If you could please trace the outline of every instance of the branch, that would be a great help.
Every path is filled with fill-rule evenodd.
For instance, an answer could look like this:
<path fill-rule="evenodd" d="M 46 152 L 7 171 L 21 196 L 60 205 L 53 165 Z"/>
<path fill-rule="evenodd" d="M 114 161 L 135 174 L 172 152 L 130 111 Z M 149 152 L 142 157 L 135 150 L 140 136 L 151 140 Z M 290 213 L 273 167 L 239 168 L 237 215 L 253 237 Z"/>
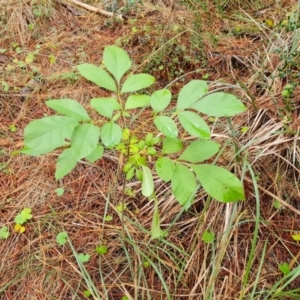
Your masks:
<path fill-rule="evenodd" d="M 95 7 L 81 2 L 77 0 L 68 0 L 75 4 L 86 9 L 94 12 L 97 13 L 107 16 L 111 17 L 115 16 L 115 14 L 111 12 L 109 12 L 105 10 L 100 9 Z M 118 19 L 123 20 L 123 18 L 121 14 L 118 14 L 117 17 Z"/>

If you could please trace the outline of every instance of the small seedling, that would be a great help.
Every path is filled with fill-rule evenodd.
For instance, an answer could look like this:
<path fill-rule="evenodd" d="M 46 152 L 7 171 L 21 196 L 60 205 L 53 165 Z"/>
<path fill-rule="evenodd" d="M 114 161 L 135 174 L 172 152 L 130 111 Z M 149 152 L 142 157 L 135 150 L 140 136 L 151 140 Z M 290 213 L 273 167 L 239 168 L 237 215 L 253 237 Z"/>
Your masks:
<path fill-rule="evenodd" d="M 6 239 L 8 238 L 10 234 L 8 230 L 8 226 L 4 226 L 0 228 L 0 239 Z"/>
<path fill-rule="evenodd" d="M 105 221 L 110 221 L 114 218 L 110 215 L 107 215 L 105 218 Z"/>
<path fill-rule="evenodd" d="M 58 196 L 62 196 L 64 193 L 64 188 L 57 188 L 55 191 Z"/>
<path fill-rule="evenodd" d="M 14 226 L 14 231 L 21 234 L 22 233 L 24 233 L 26 229 L 25 226 L 19 225 L 21 224 L 16 223 Z"/>
<path fill-rule="evenodd" d="M 90 259 L 90 255 L 89 254 L 85 254 L 82 253 L 78 254 L 78 257 L 79 261 L 83 263 L 87 263 Z"/>
<path fill-rule="evenodd" d="M 55 56 L 52 54 L 49 55 L 49 60 L 51 64 L 55 63 L 56 61 L 56 60 Z"/>
<path fill-rule="evenodd" d="M 127 207 L 126 208 L 126 204 L 121 204 L 123 203 L 120 204 L 116 206 L 116 210 L 121 213 L 125 211 Z"/>
<path fill-rule="evenodd" d="M 91 292 L 89 290 L 85 290 L 83 293 L 86 298 L 87 298 L 91 296 Z"/>
<path fill-rule="evenodd" d="M 108 246 L 102 245 L 98 246 L 97 246 L 95 250 L 96 252 L 97 253 L 101 255 L 102 255 L 106 254 L 108 250 L 107 247 Z"/>
<path fill-rule="evenodd" d="M 15 220 L 14 218 L 15 223 L 23 225 L 21 224 L 23 224 L 29 220 L 32 219 L 32 213 L 31 208 L 24 208 L 15 218 Z"/>
<path fill-rule="evenodd" d="M 215 238 L 215 236 L 214 232 L 205 230 L 202 236 L 202 241 L 204 241 L 206 243 L 213 243 L 213 242 Z"/>
<path fill-rule="evenodd" d="M 277 210 L 281 208 L 282 205 L 281 204 L 276 198 L 273 202 L 274 209 L 275 207 Z"/>
<path fill-rule="evenodd" d="M 6 94 L 8 92 L 10 87 L 9 88 L 9 84 L 5 81 L 3 80 L 1 81 L 2 89 Z"/>
<path fill-rule="evenodd" d="M 249 129 L 249 127 L 247 126 L 241 128 L 241 133 L 246 133 Z"/>
<path fill-rule="evenodd" d="M 12 132 L 16 132 L 17 131 L 17 127 L 13 124 L 12 124 L 8 126 L 10 131 Z"/>
<path fill-rule="evenodd" d="M 107 46 L 104 51 L 103 58 L 104 67 L 90 64 L 82 64 L 77 67 L 80 75 L 104 89 L 113 93 L 111 97 L 91 99 L 90 104 L 103 118 L 93 121 L 83 106 L 73 99 L 48 100 L 46 105 L 56 111 L 57 115 L 47 117 L 33 121 L 27 125 L 24 131 L 24 146 L 22 153 L 32 155 L 39 155 L 47 153 L 59 148 L 64 150 L 58 157 L 55 176 L 58 181 L 73 170 L 77 163 L 84 159 L 92 163 L 101 158 L 105 151 L 115 150 L 124 164 L 123 169 L 126 181 L 135 179 L 141 182 L 141 192 L 143 196 L 154 200 L 155 207 L 151 231 L 152 238 L 161 237 L 165 235 L 160 229 L 157 201 L 153 178 L 153 174 L 157 175 L 170 186 L 176 200 L 187 210 L 191 207 L 199 187 L 216 200 L 224 203 L 240 201 L 245 199 L 243 185 L 235 175 L 223 168 L 204 162 L 219 153 L 220 145 L 211 139 L 211 130 L 200 114 L 207 115 L 214 118 L 225 117 L 229 118 L 246 110 L 245 105 L 233 95 L 223 92 L 209 93 L 207 83 L 202 80 L 193 80 L 185 85 L 180 91 L 174 107 L 168 109 L 173 98 L 170 90 L 164 89 L 154 91 L 151 95 L 143 94 L 144 89 L 148 88 L 155 82 L 155 78 L 148 74 L 130 74 L 124 77 L 131 67 L 132 63 L 127 53 L 123 50 L 115 46 Z M 135 136 L 136 121 L 139 116 L 138 110 L 147 108 L 153 113 L 148 119 L 157 128 L 152 132 L 148 132 L 141 136 Z M 118 212 L 123 213 L 127 206 L 121 204 L 116 207 Z"/>
<path fill-rule="evenodd" d="M 149 261 L 145 261 L 143 264 L 143 267 L 146 268 L 150 267 L 150 265 Z"/>
<path fill-rule="evenodd" d="M 293 240 L 299 242 L 300 240 L 300 233 L 296 233 L 298 234 L 293 234 L 292 236 Z"/>
<path fill-rule="evenodd" d="M 285 275 L 288 275 L 291 271 L 289 264 L 286 262 L 282 263 L 284 264 L 279 264 L 278 267 L 281 272 Z"/>
<path fill-rule="evenodd" d="M 58 244 L 62 246 L 65 245 L 66 241 L 67 243 L 67 236 L 68 236 L 67 232 L 64 231 L 57 234 L 59 235 L 56 236 L 56 240 Z"/>

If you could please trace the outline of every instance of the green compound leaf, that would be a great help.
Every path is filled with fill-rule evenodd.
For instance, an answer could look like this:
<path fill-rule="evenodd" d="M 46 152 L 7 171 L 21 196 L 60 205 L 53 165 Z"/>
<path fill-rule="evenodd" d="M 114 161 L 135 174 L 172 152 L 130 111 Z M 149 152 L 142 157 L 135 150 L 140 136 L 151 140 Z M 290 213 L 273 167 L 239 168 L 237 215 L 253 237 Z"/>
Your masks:
<path fill-rule="evenodd" d="M 103 116 L 108 118 L 112 118 L 114 109 L 115 110 L 120 110 L 121 108 L 120 104 L 119 103 L 115 98 L 110 97 L 108 98 L 95 98 L 91 99 L 90 104 L 99 114 Z"/>
<path fill-rule="evenodd" d="M 32 215 L 31 212 L 32 212 L 31 208 L 24 208 L 14 219 L 15 223 L 19 224 L 23 224 L 27 221 L 31 219 L 32 219 Z"/>
<path fill-rule="evenodd" d="M 77 255 L 78 258 L 81 263 L 86 263 L 90 260 L 90 256 L 89 254 L 85 254 L 81 253 Z"/>
<path fill-rule="evenodd" d="M 199 80 L 192 80 L 183 87 L 180 92 L 178 96 L 177 106 L 177 110 L 180 110 L 188 108 L 207 93 L 208 89 L 207 83 L 205 81 Z"/>
<path fill-rule="evenodd" d="M 172 138 L 166 137 L 163 141 L 162 153 L 165 154 L 177 153 L 182 149 L 183 145 L 181 140 L 177 138 Z"/>
<path fill-rule="evenodd" d="M 143 166 L 142 164 L 142 192 L 143 196 L 148 197 L 150 197 L 152 194 L 154 190 L 154 186 L 152 174 L 150 169 L 146 166 Z"/>
<path fill-rule="evenodd" d="M 150 101 L 150 96 L 144 95 L 136 94 L 134 95 L 130 95 L 127 100 L 125 104 L 125 108 L 126 110 L 131 109 L 137 108 L 144 107 L 148 105 Z"/>
<path fill-rule="evenodd" d="M 0 228 L 0 239 L 6 239 L 8 238 L 10 234 L 8 230 L 8 226 L 4 226 Z"/>
<path fill-rule="evenodd" d="M 191 107 L 196 110 L 207 115 L 215 117 L 230 117 L 243 112 L 247 109 L 246 108 L 241 101 L 237 99 L 234 95 L 222 92 L 218 92 L 206 96 L 198 101 L 193 105 Z"/>
<path fill-rule="evenodd" d="M 90 123 L 88 124 L 81 124 L 76 127 L 72 135 L 71 140 L 71 149 L 73 149 L 75 155 L 77 156 L 77 160 L 79 160 L 91 154 L 95 149 L 99 141 L 100 135 L 100 128 Z"/>
<path fill-rule="evenodd" d="M 131 68 L 131 61 L 127 53 L 122 49 L 118 47 L 114 46 L 106 46 L 104 50 L 103 57 L 104 62 L 105 66 L 113 75 L 119 84 L 121 77 Z"/>
<path fill-rule="evenodd" d="M 91 119 L 90 118 L 83 106 L 76 101 L 71 99 L 61 99 L 59 100 L 52 100 L 46 101 L 46 105 L 51 108 L 55 110 L 57 112 L 68 117 L 72 118 L 78 122 L 83 121 L 88 121 Z"/>
<path fill-rule="evenodd" d="M 154 123 L 160 132 L 161 132 L 166 136 L 170 138 L 176 138 L 178 134 L 178 131 L 176 123 L 169 117 L 165 116 L 156 116 L 154 119 Z"/>
<path fill-rule="evenodd" d="M 102 157 L 104 152 L 104 147 L 101 145 L 97 145 L 96 148 L 85 158 L 91 163 L 93 163 Z"/>
<path fill-rule="evenodd" d="M 67 232 L 63 231 L 63 232 L 58 233 L 56 237 L 56 242 L 60 245 L 62 246 L 63 244 L 64 246 L 67 240 L 67 236 L 68 236 Z"/>
<path fill-rule="evenodd" d="M 174 173 L 175 167 L 175 163 L 174 165 L 173 161 L 166 157 L 161 157 L 156 160 L 155 168 L 156 172 L 161 179 L 166 182 L 172 181 L 171 180 L 172 178 Z"/>
<path fill-rule="evenodd" d="M 170 104 L 171 98 L 172 97 L 171 92 L 167 89 L 163 89 L 161 90 L 155 91 L 151 96 L 150 100 L 150 104 L 152 108 L 155 113 L 162 111 Z"/>
<path fill-rule="evenodd" d="M 134 92 L 150 86 L 155 82 L 155 78 L 152 76 L 148 74 L 135 74 L 137 75 L 132 75 L 126 79 L 122 86 L 121 93 Z"/>
<path fill-rule="evenodd" d="M 78 161 L 77 156 L 74 152 L 72 148 L 67 148 L 69 149 L 65 149 L 58 157 L 58 159 L 56 165 L 56 169 L 55 176 L 56 180 L 63 178 L 66 175 L 72 171 L 75 167 Z"/>
<path fill-rule="evenodd" d="M 193 112 L 189 111 L 184 111 L 179 113 L 178 117 L 181 124 L 184 129 L 192 136 L 201 138 L 206 139 L 210 138 L 210 129 L 209 127 L 203 119 L 197 114 Z"/>
<path fill-rule="evenodd" d="M 185 210 L 188 210 L 193 203 L 195 194 L 196 192 L 197 186 L 195 177 L 192 171 L 187 167 L 183 165 L 176 163 L 175 168 L 171 182 L 172 188 L 173 193 L 178 202 L 183 206 Z"/>
<path fill-rule="evenodd" d="M 118 124 L 111 122 L 104 124 L 103 127 L 101 129 L 101 135 L 102 143 L 107 147 L 114 147 L 120 143 L 122 136 L 122 131 L 121 127 Z"/>
<path fill-rule="evenodd" d="M 51 116 L 30 122 L 25 128 L 24 133 L 24 143 L 25 149 L 21 152 L 32 155 L 37 155 L 47 153 L 59 147 L 66 145 L 65 139 L 70 139 L 73 132 L 75 128 L 78 124 L 74 119 L 64 116 Z M 32 148 L 32 152 L 30 151 Z"/>
<path fill-rule="evenodd" d="M 104 70 L 92 64 L 82 64 L 77 66 L 78 69 L 81 75 L 87 79 L 93 82 L 99 86 L 108 90 L 115 92 L 117 91 L 117 88 L 115 83 L 112 77 Z"/>
<path fill-rule="evenodd" d="M 210 158 L 214 155 L 219 151 L 220 145 L 217 143 L 212 141 L 204 140 L 198 140 L 191 142 L 191 143 L 180 156 L 179 159 L 194 163 L 201 162 Z"/>
<path fill-rule="evenodd" d="M 215 199 L 223 203 L 234 202 L 241 200 L 245 200 L 245 197 L 242 183 L 238 179 L 235 175 L 223 168 L 214 165 L 204 164 L 199 165 L 193 165 L 192 167 L 195 173 L 203 188 L 207 193 L 209 195 Z"/>

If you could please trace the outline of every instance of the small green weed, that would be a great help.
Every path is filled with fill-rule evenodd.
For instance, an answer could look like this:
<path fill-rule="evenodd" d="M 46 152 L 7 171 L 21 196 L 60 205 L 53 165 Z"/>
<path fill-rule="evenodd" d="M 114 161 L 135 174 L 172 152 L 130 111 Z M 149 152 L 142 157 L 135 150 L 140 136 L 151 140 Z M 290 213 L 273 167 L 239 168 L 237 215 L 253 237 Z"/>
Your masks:
<path fill-rule="evenodd" d="M 175 108 L 168 110 L 172 97 L 171 91 L 167 89 L 157 90 L 150 96 L 140 92 L 152 85 L 155 81 L 154 77 L 148 74 L 129 74 L 125 80 L 121 80 L 131 67 L 132 63 L 127 53 L 123 50 L 115 46 L 109 46 L 104 49 L 103 61 L 106 68 L 113 77 L 103 68 L 90 64 L 82 64 L 77 67 L 81 75 L 99 86 L 114 93 L 111 97 L 91 99 L 90 104 L 100 115 L 106 119 L 92 120 L 85 109 L 77 101 L 70 99 L 50 100 L 46 102 L 47 106 L 55 110 L 59 115 L 45 117 L 34 121 L 27 125 L 24 132 L 24 146 L 22 153 L 32 155 L 41 155 L 62 147 L 64 148 L 57 161 L 55 177 L 58 181 L 72 171 L 78 162 L 86 158 L 91 164 L 101 158 L 105 151 L 117 150 L 121 160 L 126 161 L 123 169 L 127 181 L 135 177 L 141 184 L 142 195 L 154 201 L 154 213 L 151 232 L 152 238 L 157 238 L 165 235 L 160 229 L 157 200 L 154 186 L 153 173 L 157 174 L 163 182 L 169 182 L 173 193 L 178 202 L 187 210 L 193 203 L 195 195 L 200 187 L 204 189 L 208 195 L 221 202 L 234 202 L 245 199 L 244 190 L 242 184 L 235 175 L 225 169 L 212 164 L 202 163 L 218 153 L 220 145 L 210 140 L 211 136 L 210 128 L 199 113 L 205 114 L 212 117 L 231 117 L 246 110 L 244 106 L 234 95 L 222 92 L 209 93 L 207 83 L 201 80 L 193 80 L 184 86 L 179 93 Z M 138 137 L 133 134 L 136 121 L 141 111 L 147 107 L 151 108 L 152 114 L 148 121 L 154 123 L 156 130 L 148 133 L 143 137 Z M 185 133 L 192 138 L 187 140 L 179 135 L 179 124 Z M 121 203 L 119 211 L 123 212 L 126 207 L 125 203 Z M 135 109 L 142 109 L 139 113 Z M 123 121 L 118 123 L 119 118 Z"/>

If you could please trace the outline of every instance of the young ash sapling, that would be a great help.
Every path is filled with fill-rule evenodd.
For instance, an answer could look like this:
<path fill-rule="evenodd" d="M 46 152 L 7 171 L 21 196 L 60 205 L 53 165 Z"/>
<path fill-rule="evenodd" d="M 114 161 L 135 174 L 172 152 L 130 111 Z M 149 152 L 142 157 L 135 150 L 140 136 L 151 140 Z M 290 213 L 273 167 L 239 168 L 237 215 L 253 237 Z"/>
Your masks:
<path fill-rule="evenodd" d="M 211 135 L 210 128 L 199 114 L 204 114 L 214 117 L 231 117 L 246 110 L 244 106 L 234 95 L 222 92 L 208 93 L 208 87 L 206 82 L 201 80 L 193 80 L 185 85 L 181 90 L 177 99 L 175 112 L 171 112 L 167 109 L 171 101 L 172 96 L 170 90 L 166 89 L 157 90 L 151 96 L 137 92 L 149 87 L 155 82 L 155 78 L 147 74 L 129 74 L 124 81 L 123 77 L 130 69 L 132 64 L 127 52 L 115 46 L 106 46 L 103 56 L 104 68 L 89 64 L 82 64 L 77 66 L 80 74 L 100 87 L 112 92 L 114 96 L 101 98 L 94 98 L 90 100 L 90 104 L 103 118 L 93 121 L 82 105 L 75 100 L 69 99 L 52 100 L 46 101 L 46 105 L 56 111 L 57 115 L 49 116 L 31 122 L 25 127 L 23 153 L 31 155 L 42 155 L 61 147 L 62 151 L 57 160 L 55 176 L 57 180 L 62 178 L 72 171 L 78 162 L 83 159 L 93 163 L 103 156 L 104 151 L 116 150 L 126 160 L 123 169 L 127 181 L 135 178 L 142 182 L 142 195 L 154 200 L 154 213 L 151 233 L 153 238 L 158 238 L 164 234 L 160 229 L 158 209 L 152 174 L 156 173 L 162 181 L 170 183 L 173 194 L 179 203 L 187 210 L 193 203 L 196 192 L 200 187 L 213 198 L 224 203 L 245 200 L 244 192 L 242 184 L 235 175 L 223 168 L 204 162 L 218 153 L 220 145 L 210 139 Z M 157 131 L 148 133 L 142 138 L 134 135 L 134 126 L 137 118 L 131 116 L 131 110 L 146 108 L 152 109 L 153 115 L 148 122 L 154 122 Z M 189 136 L 193 139 L 182 139 L 179 134 L 180 125 L 185 132 L 185 136 Z M 123 122 L 117 123 L 121 117 Z"/>

